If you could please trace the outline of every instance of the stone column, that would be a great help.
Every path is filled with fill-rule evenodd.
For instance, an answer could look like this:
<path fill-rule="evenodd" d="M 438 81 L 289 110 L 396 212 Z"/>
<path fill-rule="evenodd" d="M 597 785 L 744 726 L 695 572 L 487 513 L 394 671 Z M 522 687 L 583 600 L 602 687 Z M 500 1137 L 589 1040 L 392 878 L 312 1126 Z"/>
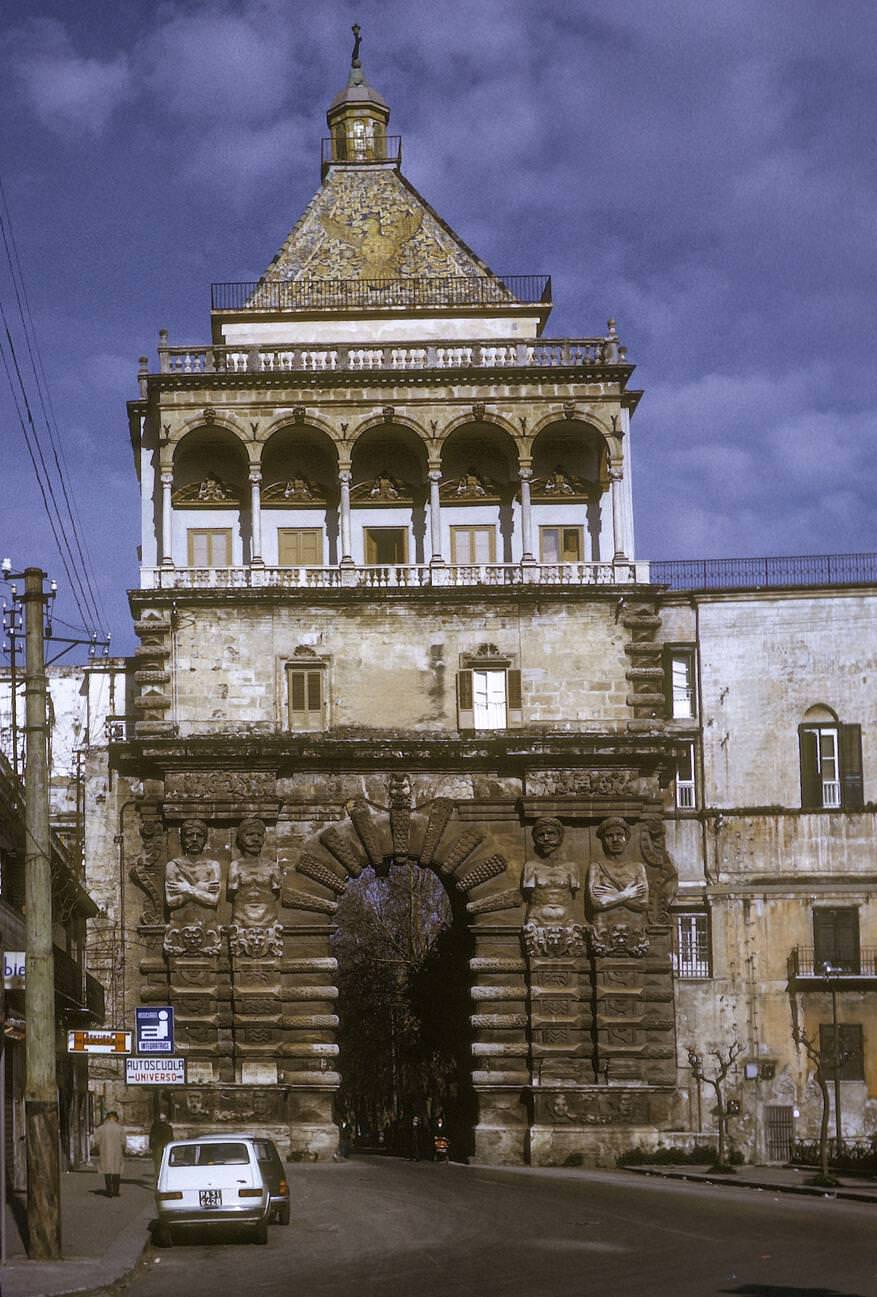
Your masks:
<path fill-rule="evenodd" d="M 249 476 L 251 495 L 251 556 L 250 560 L 252 565 L 263 565 L 262 546 L 261 484 L 262 477 L 261 470 L 251 466 Z"/>
<path fill-rule="evenodd" d="M 444 565 L 445 561 L 442 554 L 442 540 L 440 494 L 441 469 L 430 469 L 428 474 L 430 489 L 431 565 Z"/>
<path fill-rule="evenodd" d="M 614 561 L 622 561 L 626 559 L 624 538 L 625 534 L 624 522 L 623 473 L 620 467 L 610 467 L 609 471 L 613 527 Z"/>
<path fill-rule="evenodd" d="M 350 491 L 351 473 L 349 469 L 341 469 L 339 473 L 341 550 L 340 566 L 349 567 L 355 566 L 351 551 L 351 524 Z"/>
<path fill-rule="evenodd" d="M 172 529 L 172 497 L 173 471 L 161 471 L 162 500 L 161 553 L 161 565 L 173 566 Z"/>
<path fill-rule="evenodd" d="M 532 549 L 532 520 L 530 482 L 532 475 L 532 468 L 522 466 L 519 470 L 521 505 L 522 544 L 522 564 L 532 564 L 536 562 Z"/>

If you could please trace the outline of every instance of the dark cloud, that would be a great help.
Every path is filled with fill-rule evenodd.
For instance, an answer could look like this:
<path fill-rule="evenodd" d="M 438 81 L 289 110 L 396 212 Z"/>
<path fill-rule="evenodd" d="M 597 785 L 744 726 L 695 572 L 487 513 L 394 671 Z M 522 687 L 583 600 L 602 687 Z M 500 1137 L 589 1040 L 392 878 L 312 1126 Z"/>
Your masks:
<path fill-rule="evenodd" d="M 320 5 L 291 0 L 113 5 L 87 0 L 72 15 L 66 0 L 31 0 L 26 20 L 3 41 L 7 186 L 62 427 L 70 438 L 78 494 L 120 630 L 127 622 L 121 590 L 134 582 L 139 510 L 121 396 L 133 392 L 137 355 L 153 350 L 160 325 L 178 342 L 206 340 L 209 282 L 258 276 L 316 188 L 325 107 L 346 78 L 353 20 L 363 23 L 365 72 L 394 108 L 391 126 L 404 134 L 407 175 L 482 257 L 501 272 L 552 272 L 557 305 L 548 333 L 578 336 L 600 333 L 615 315 L 647 395 L 633 424 L 639 549 L 641 557 L 876 549 L 873 523 L 875 412 L 874 125 L 873 50 L 877 12 L 870 0 L 828 6 L 815 0 L 620 0 L 612 6 L 563 0 L 447 0 L 415 8 L 396 0 Z M 3 548 L 56 567 L 25 472 L 3 480 L 4 523 L 14 522 Z"/>

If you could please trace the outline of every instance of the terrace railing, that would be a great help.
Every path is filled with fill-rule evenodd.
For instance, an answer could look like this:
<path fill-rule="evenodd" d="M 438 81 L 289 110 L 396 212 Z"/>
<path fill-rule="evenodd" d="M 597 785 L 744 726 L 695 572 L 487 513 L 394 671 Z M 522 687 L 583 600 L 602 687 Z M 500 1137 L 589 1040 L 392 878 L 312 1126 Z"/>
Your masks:
<path fill-rule="evenodd" d="M 877 553 L 868 553 L 689 560 L 652 561 L 650 565 L 652 582 L 668 585 L 673 590 L 726 590 L 791 586 L 848 585 L 877 582 Z"/>
<path fill-rule="evenodd" d="M 535 305 L 546 307 L 551 305 L 551 277 L 544 275 L 481 275 L 428 277 L 412 276 L 382 279 L 297 280 L 267 279 L 258 281 L 213 283 L 211 287 L 211 309 L 215 312 L 283 312 L 309 310 L 331 310 L 430 307 L 443 308 L 500 305 Z"/>
<path fill-rule="evenodd" d="M 788 973 L 790 980 L 811 979 L 820 983 L 820 989 L 827 987 L 832 980 L 839 979 L 846 981 L 851 978 L 865 978 L 872 979 L 877 977 L 877 948 L 863 948 L 846 959 L 837 958 L 832 960 L 831 973 L 826 973 L 824 959 L 816 963 L 814 947 L 796 946 L 790 953 L 788 963 Z"/>

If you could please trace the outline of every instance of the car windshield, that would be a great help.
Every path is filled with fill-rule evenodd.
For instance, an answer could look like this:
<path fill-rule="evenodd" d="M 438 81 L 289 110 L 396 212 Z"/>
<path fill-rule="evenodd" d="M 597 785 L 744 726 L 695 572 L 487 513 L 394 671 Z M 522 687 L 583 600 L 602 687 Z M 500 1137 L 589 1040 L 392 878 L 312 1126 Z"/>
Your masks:
<path fill-rule="evenodd" d="M 176 1167 L 235 1165 L 246 1164 L 250 1161 L 246 1144 L 233 1142 L 219 1142 L 215 1143 L 195 1143 L 171 1148 L 168 1165 Z"/>

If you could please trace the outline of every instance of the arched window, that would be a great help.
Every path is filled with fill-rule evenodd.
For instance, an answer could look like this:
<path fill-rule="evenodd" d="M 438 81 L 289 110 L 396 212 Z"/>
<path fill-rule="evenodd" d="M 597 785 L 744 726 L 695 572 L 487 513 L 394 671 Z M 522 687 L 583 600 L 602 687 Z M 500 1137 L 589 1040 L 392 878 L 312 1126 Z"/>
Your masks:
<path fill-rule="evenodd" d="M 858 810 L 863 806 L 861 727 L 856 724 L 841 724 L 833 710 L 820 703 L 809 708 L 799 729 L 799 744 L 802 809 L 837 809 Z"/>

